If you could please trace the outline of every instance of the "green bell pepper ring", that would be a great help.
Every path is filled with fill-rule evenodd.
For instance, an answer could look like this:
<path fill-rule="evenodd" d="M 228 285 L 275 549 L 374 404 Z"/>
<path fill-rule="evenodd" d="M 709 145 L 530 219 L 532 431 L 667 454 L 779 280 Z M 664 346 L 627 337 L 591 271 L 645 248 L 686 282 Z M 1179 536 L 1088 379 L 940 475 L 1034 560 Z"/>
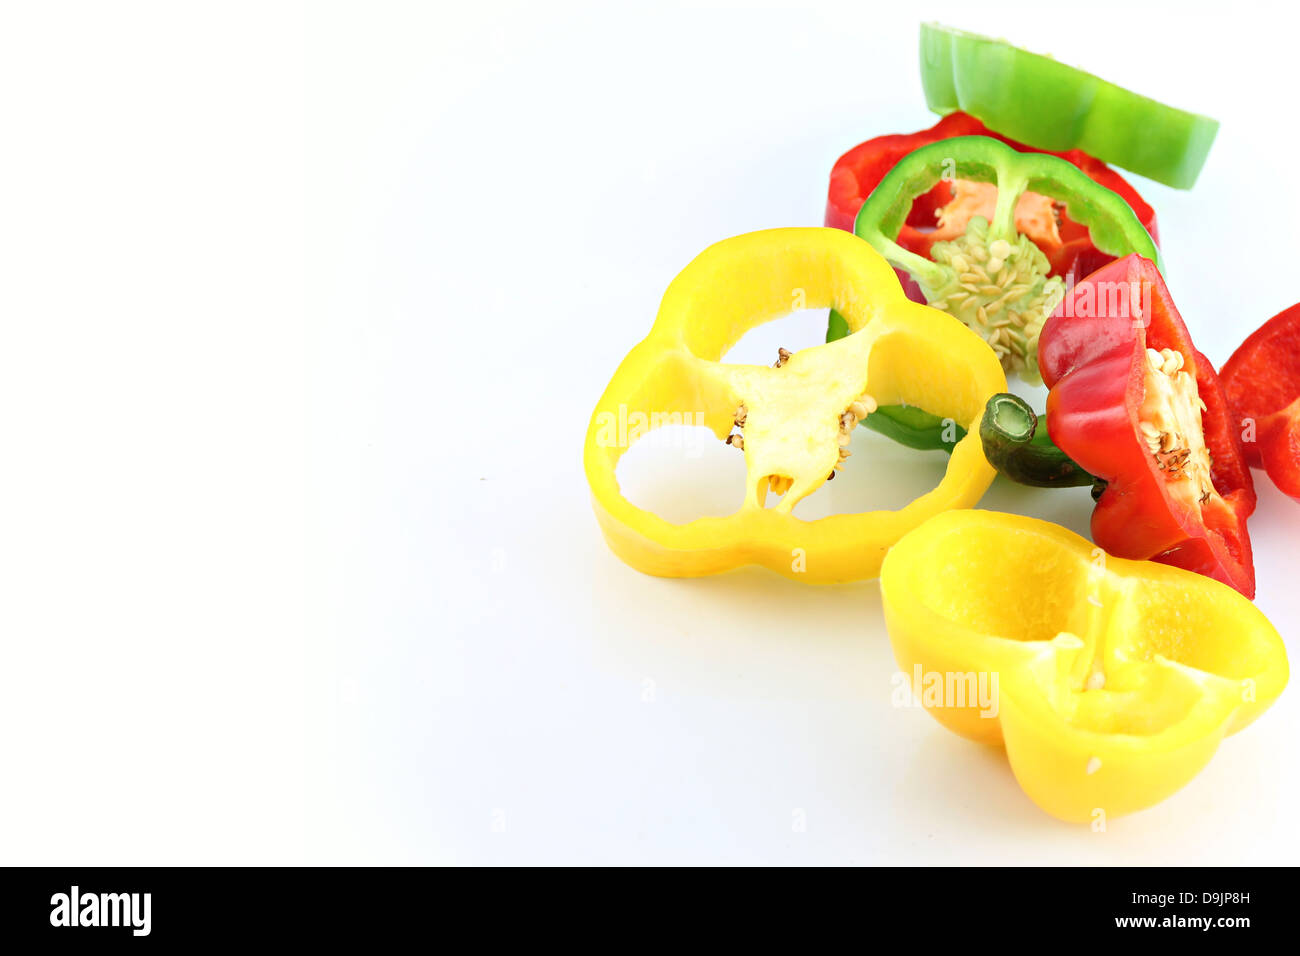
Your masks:
<path fill-rule="evenodd" d="M 967 136 L 940 141 L 917 149 L 898 162 L 862 205 L 855 222 L 855 234 L 871 243 L 890 263 L 912 275 L 930 304 L 955 316 L 987 340 L 1008 372 L 1019 372 L 1026 381 L 1038 383 L 1037 344 L 1042 325 L 1067 291 L 1062 277 L 1049 277 L 1050 265 L 1038 246 L 1015 229 L 1015 207 L 1021 195 L 1030 190 L 1061 204 L 1071 219 L 1088 227 L 1093 245 L 1105 255 L 1120 257 L 1135 252 L 1160 264 L 1160 251 L 1131 208 L 1119 195 L 1101 186 L 1073 164 L 1048 154 L 1022 153 L 989 137 Z M 979 215 L 971 218 L 962 237 L 932 245 L 930 260 L 905 249 L 895 241 L 915 200 L 945 178 L 995 183 L 999 191 L 992 224 Z M 832 312 L 828 340 L 848 332 L 841 317 Z"/>
<path fill-rule="evenodd" d="M 920 56 L 923 89 L 929 109 L 944 115 L 960 110 L 974 116 L 1000 134 L 1041 149 L 1060 151 L 1079 148 L 1103 161 L 1176 188 L 1189 189 L 1195 184 L 1220 126 L 1216 120 L 1161 104 L 1046 56 L 1025 51 L 1001 41 L 933 24 L 921 25 Z"/>

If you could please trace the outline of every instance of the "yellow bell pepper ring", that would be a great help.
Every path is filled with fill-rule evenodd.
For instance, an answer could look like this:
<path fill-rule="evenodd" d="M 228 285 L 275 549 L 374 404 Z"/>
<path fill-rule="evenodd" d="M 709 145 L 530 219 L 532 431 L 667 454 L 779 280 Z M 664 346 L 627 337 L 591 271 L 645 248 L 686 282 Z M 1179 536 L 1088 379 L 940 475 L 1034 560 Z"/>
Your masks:
<path fill-rule="evenodd" d="M 844 231 L 820 227 L 775 229 L 735 237 L 713 245 L 691 262 L 669 286 L 650 334 L 625 357 L 595 409 L 586 436 L 584 462 L 598 522 L 610 547 L 621 559 L 643 572 L 664 576 L 699 576 L 756 563 L 798 580 L 824 584 L 876 576 L 887 549 L 912 528 L 943 510 L 973 506 L 996 474 L 985 460 L 976 427 L 988 397 L 1005 389 L 1005 376 L 994 353 L 980 338 L 951 316 L 907 299 L 891 266 L 865 241 Z M 837 515 L 806 522 L 792 514 L 795 505 L 844 468 L 853 427 L 880 404 L 915 405 L 968 429 L 955 448 L 941 483 L 900 510 Z M 701 423 L 744 453 L 747 473 L 743 502 L 734 514 L 675 524 L 628 502 L 615 479 L 618 460 L 632 442 L 656 426 Z M 844 315 L 852 332 L 843 339 L 781 355 L 774 367 L 722 363 L 720 359 L 750 328 L 797 310 L 830 306 Z M 773 507 L 765 507 L 768 491 L 782 496 Z"/>
<path fill-rule="evenodd" d="M 1152 806 L 1187 784 L 1209 761 L 1222 738 L 1247 726 L 1277 698 L 1288 680 L 1288 664 L 1282 639 L 1262 613 L 1246 598 L 1220 582 L 1173 566 L 1111 557 L 1067 529 L 1032 518 L 982 511 L 955 511 L 935 517 L 904 537 L 888 554 L 881 573 L 882 603 L 895 656 L 927 710 L 949 729 L 977 741 L 1004 744 L 1012 771 L 1029 798 L 1060 820 L 1094 823 Z"/>

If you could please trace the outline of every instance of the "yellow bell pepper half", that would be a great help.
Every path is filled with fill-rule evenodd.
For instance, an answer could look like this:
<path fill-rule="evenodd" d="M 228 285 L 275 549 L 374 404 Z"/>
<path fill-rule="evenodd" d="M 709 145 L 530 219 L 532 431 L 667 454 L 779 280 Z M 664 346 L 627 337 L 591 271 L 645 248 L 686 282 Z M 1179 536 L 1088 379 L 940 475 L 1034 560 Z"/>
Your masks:
<path fill-rule="evenodd" d="M 1094 822 L 1152 806 L 1189 782 L 1209 761 L 1222 738 L 1247 726 L 1279 696 L 1289 677 L 1285 648 L 1276 630 L 1251 602 L 1218 581 L 1167 565 L 1111 557 L 1068 530 L 1041 520 L 983 511 L 954 511 L 934 518 L 903 538 L 890 552 L 880 573 L 883 604 L 895 656 L 927 710 L 949 729 L 977 741 L 1004 744 L 1013 773 L 1028 796 L 1048 813 L 1070 822 Z M 996 690 L 994 705 L 970 692 L 983 681 Z"/>
<path fill-rule="evenodd" d="M 796 579 L 822 584 L 876 576 L 886 551 L 904 534 L 938 512 L 975 505 L 996 474 L 983 455 L 977 425 L 988 397 L 1005 389 L 1005 376 L 993 352 L 978 336 L 948 314 L 906 300 L 893 269 L 867 242 L 849 233 L 829 228 L 787 228 L 750 233 L 714 244 L 691 262 L 669 286 L 650 334 L 622 362 L 592 415 L 583 457 L 597 517 L 610 548 L 624 561 L 643 572 L 665 576 L 705 575 L 756 563 Z M 941 484 L 901 509 L 802 520 L 791 514 L 796 503 L 823 485 L 841 462 L 840 451 L 857 420 L 878 404 L 911 404 L 966 427 L 968 434 L 956 446 Z M 615 466 L 629 445 L 650 428 L 682 422 L 704 424 L 723 440 L 740 424 L 747 472 L 744 500 L 736 513 L 674 524 L 625 500 L 618 486 Z M 777 367 L 725 364 L 719 359 L 751 328 L 799 309 L 835 307 L 848 320 L 850 336 L 798 351 Z M 785 492 L 774 507 L 765 507 L 767 491 Z"/>

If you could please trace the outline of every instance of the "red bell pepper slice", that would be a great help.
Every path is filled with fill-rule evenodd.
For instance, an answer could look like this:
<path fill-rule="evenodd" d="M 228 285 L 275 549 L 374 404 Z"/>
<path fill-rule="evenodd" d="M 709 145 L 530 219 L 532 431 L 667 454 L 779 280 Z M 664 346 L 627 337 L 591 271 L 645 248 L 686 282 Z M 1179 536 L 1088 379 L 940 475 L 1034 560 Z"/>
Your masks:
<path fill-rule="evenodd" d="M 942 118 L 934 127 L 915 133 L 880 136 L 856 146 L 837 160 L 831 174 L 824 225 L 853 232 L 857 211 L 876 186 L 903 157 L 929 143 L 960 136 L 975 135 L 990 136 L 1021 152 L 1044 152 L 1009 139 L 987 129 L 978 119 L 957 111 Z M 1113 259 L 1097 250 L 1092 243 L 1086 226 L 1071 221 L 1063 211 L 1059 211 L 1060 246 L 1042 249 L 1051 264 L 1051 275 L 1083 277 Z M 917 199 L 896 241 L 907 250 L 927 257 L 935 238 L 932 234 L 937 212 L 953 199 L 952 184 L 941 181 L 929 192 Z M 1073 163 L 1099 184 L 1122 196 L 1157 243 L 1158 239 L 1155 211 L 1123 177 L 1099 160 L 1077 149 L 1052 154 Z M 910 297 L 924 302 L 914 282 L 905 274 L 900 274 Z"/>
<path fill-rule="evenodd" d="M 1221 378 L 1234 423 L 1240 431 L 1247 461 L 1253 466 L 1263 468 L 1278 488 L 1291 497 L 1300 500 L 1300 307 L 1298 303 L 1275 316 L 1248 337 L 1223 367 Z"/>
<path fill-rule="evenodd" d="M 1075 285 L 1041 331 L 1039 365 L 1048 388 L 1047 425 L 1052 442 L 1083 468 L 1106 482 L 1090 522 L 1094 541 L 1108 552 L 1124 558 L 1150 559 L 1188 569 L 1224 582 L 1249 597 L 1254 596 L 1254 569 L 1246 521 L 1256 505 L 1253 485 L 1215 368 L 1195 347 L 1154 262 L 1132 255 L 1112 262 Z"/>

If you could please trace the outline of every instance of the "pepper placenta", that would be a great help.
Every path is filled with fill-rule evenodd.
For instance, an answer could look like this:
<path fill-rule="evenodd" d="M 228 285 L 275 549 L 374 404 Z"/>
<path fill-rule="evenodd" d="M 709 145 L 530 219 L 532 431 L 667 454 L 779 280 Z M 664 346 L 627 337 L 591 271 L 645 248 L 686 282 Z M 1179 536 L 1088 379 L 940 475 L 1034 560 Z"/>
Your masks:
<path fill-rule="evenodd" d="M 1093 540 L 1108 552 L 1125 558 L 1150 559 L 1192 570 L 1224 582 L 1248 597 L 1254 596 L 1254 571 L 1246 520 L 1256 506 L 1254 489 L 1214 366 L 1197 351 L 1154 263 L 1135 254 L 1114 262 L 1078 283 L 1042 330 L 1038 357 L 1048 392 L 1046 420 L 1051 440 L 1083 469 L 1107 483 L 1091 518 Z"/>
<path fill-rule="evenodd" d="M 922 24 L 920 42 L 922 82 L 928 106 L 940 115 L 959 110 L 973 115 L 1000 133 L 1040 148 L 1057 151 L 1079 148 L 1100 159 L 1172 187 L 1188 189 L 1194 185 L 1216 136 L 1219 124 L 1216 120 L 1165 105 L 1112 84 L 1049 57 L 1022 50 L 1002 41 L 933 24 Z"/>
<path fill-rule="evenodd" d="M 993 137 L 1020 152 L 1044 152 L 999 135 L 968 114 L 956 112 L 943 117 L 933 127 L 915 133 L 879 136 L 860 144 L 839 157 L 831 172 L 824 225 L 852 231 L 857 212 L 867 197 L 902 158 L 922 146 L 959 136 L 976 135 Z M 942 178 L 931 190 L 917 197 L 896 238 L 900 247 L 927 258 L 933 243 L 958 236 L 971 215 L 979 212 L 991 219 L 995 196 L 988 195 L 988 185 Z M 1114 258 L 1095 249 L 1086 226 L 1071 219 L 1066 211 L 1038 194 L 1028 193 L 1018 203 L 1017 228 L 1027 233 L 1048 259 L 1051 275 L 1065 276 L 1072 272 L 1083 277 Z M 1054 154 L 1078 167 L 1094 181 L 1123 197 L 1154 241 L 1159 242 L 1155 211 L 1115 170 L 1079 149 Z M 919 301 L 925 301 L 905 273 L 904 289 Z"/>
<path fill-rule="evenodd" d="M 1030 191 L 1062 205 L 1071 221 L 1087 226 L 1095 249 L 1111 257 L 1137 252 L 1158 261 L 1159 253 L 1154 241 L 1123 198 L 1095 182 L 1076 166 L 1050 154 L 1020 152 L 988 136 L 955 137 L 921 147 L 899 160 L 861 206 L 853 230 L 916 281 L 929 304 L 955 315 L 989 342 L 1007 371 L 1019 372 L 1027 381 L 1037 382 L 1037 337 L 1044 321 L 1065 295 L 1066 285 L 1060 276 L 1050 276 L 1051 266 L 1039 247 L 1016 228 L 1016 209 L 1021 196 Z M 931 245 L 930 259 L 904 248 L 896 240 L 916 200 L 948 176 L 964 181 L 996 184 L 996 204 L 991 220 L 977 214 L 969 219 L 961 236 Z M 833 315 L 828 339 L 841 330 Z"/>
<path fill-rule="evenodd" d="M 791 228 L 752 233 L 717 243 L 698 256 L 669 286 L 650 334 L 623 360 L 592 415 L 583 458 L 597 517 L 609 545 L 622 560 L 647 573 L 668 576 L 704 575 L 756 563 L 801 581 L 834 582 L 876 576 L 886 551 L 906 532 L 937 512 L 975 504 L 994 477 L 974 432 L 957 441 L 940 485 L 899 510 L 837 515 L 806 522 L 792 514 L 795 504 L 825 483 L 846 460 L 852 428 L 879 405 L 918 405 L 974 430 L 989 396 L 1005 389 L 1005 378 L 991 350 L 948 314 L 908 301 L 887 262 L 864 241 L 839 229 Z M 628 445 L 651 427 L 697 421 L 744 453 L 747 471 L 743 503 L 735 514 L 674 524 L 625 500 L 619 488 L 615 467 Z M 776 367 L 724 364 L 720 358 L 751 328 L 789 312 L 796 308 L 835 307 L 846 319 L 853 333 L 835 342 L 780 355 Z M 768 491 L 784 495 L 774 507 L 764 507 Z"/>
<path fill-rule="evenodd" d="M 912 682 L 912 693 L 943 726 L 974 741 L 1003 744 L 1019 786 L 1044 811 L 1065 821 L 1094 823 L 1155 805 L 1188 783 L 1210 760 L 1223 737 L 1245 728 L 1278 697 L 1290 676 L 1284 645 L 1265 615 L 1229 587 L 1178 568 L 1102 555 L 1086 540 L 1048 521 L 967 509 L 938 515 L 904 537 L 890 552 L 880 573 L 883 608 L 896 661 Z"/>
<path fill-rule="evenodd" d="M 1277 488 L 1300 501 L 1300 303 L 1276 315 L 1248 337 L 1224 365 L 1221 374 L 1223 388 L 1248 464 L 1264 469 Z"/>

